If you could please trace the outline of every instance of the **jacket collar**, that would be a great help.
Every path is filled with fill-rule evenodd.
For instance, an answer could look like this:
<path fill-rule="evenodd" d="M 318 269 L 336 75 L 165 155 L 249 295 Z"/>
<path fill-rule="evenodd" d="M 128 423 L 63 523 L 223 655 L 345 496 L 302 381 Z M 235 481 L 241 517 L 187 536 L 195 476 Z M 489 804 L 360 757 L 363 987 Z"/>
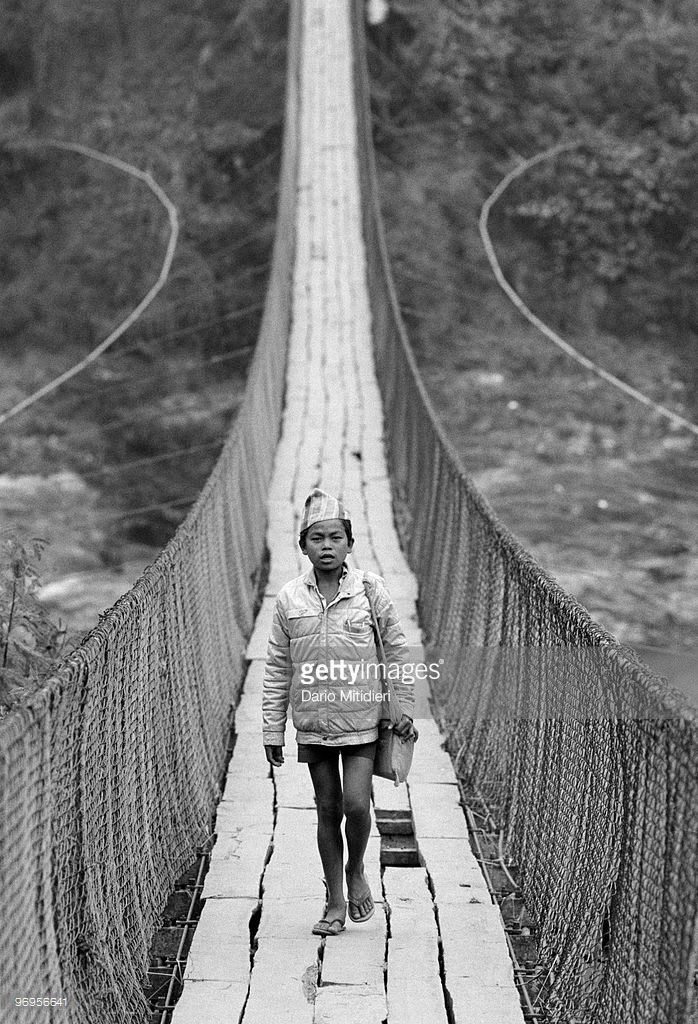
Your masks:
<path fill-rule="evenodd" d="M 364 575 L 362 570 L 352 569 L 343 562 L 338 589 L 337 596 L 351 596 L 359 592 L 363 592 L 363 579 Z M 313 565 L 302 576 L 303 581 L 312 589 L 317 589 L 317 585 Z"/>

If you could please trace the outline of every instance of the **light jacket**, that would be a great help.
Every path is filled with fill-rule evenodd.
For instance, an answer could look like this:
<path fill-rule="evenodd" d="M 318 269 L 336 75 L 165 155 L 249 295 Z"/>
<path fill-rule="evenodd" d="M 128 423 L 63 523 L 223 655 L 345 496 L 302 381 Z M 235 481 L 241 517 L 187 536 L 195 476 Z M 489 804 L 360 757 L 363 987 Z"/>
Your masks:
<path fill-rule="evenodd" d="M 263 688 L 263 744 L 283 745 L 289 703 L 298 742 L 331 745 L 366 743 L 377 739 L 379 719 L 390 715 L 383 696 L 369 603 L 364 588 L 364 576 L 368 582 L 384 648 L 391 679 L 403 712 L 411 716 L 414 702 L 413 685 L 409 672 L 404 679 L 398 667 L 405 664 L 409 656 L 406 640 L 391 598 L 381 577 L 345 566 L 336 596 L 329 604 L 325 603 L 317 587 L 313 568 L 286 584 L 277 595 L 268 645 Z"/>

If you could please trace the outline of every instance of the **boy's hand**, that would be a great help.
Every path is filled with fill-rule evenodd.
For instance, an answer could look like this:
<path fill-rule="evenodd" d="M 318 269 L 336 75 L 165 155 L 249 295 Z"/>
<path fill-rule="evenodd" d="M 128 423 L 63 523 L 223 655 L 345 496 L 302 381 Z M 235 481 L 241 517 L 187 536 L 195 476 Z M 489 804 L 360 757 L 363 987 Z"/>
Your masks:
<path fill-rule="evenodd" d="M 394 732 L 403 739 L 407 739 L 412 736 L 416 741 L 418 738 L 418 732 L 413 724 L 413 720 L 407 715 L 403 714 L 401 720 L 394 728 Z"/>
<path fill-rule="evenodd" d="M 267 760 L 273 767 L 279 767 L 284 763 L 283 750 L 282 746 L 278 745 L 266 745 L 264 747 Z"/>

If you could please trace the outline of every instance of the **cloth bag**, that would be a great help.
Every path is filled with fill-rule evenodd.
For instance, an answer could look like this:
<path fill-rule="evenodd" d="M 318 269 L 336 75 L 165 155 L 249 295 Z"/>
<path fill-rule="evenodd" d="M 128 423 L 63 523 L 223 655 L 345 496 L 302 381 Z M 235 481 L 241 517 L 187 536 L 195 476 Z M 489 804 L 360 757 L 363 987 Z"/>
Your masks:
<path fill-rule="evenodd" d="M 396 693 L 388 674 L 386 657 L 368 581 L 364 576 L 364 588 L 368 600 L 379 657 L 384 670 L 381 675 L 384 698 L 381 706 L 388 705 L 390 717 L 381 719 L 379 726 L 379 732 L 374 761 L 373 774 L 393 782 L 396 787 L 407 778 L 412 763 L 416 734 L 404 739 L 394 732 L 394 727 L 401 721 L 403 713 Z"/>

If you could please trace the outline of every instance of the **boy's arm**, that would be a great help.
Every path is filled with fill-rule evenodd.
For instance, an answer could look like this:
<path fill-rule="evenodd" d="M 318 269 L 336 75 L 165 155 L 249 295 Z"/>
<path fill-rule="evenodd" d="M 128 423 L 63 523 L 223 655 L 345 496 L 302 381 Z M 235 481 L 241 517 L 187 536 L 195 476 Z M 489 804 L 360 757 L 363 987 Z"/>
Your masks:
<path fill-rule="evenodd" d="M 262 713 L 263 723 L 263 745 L 281 746 L 284 744 L 286 722 L 292 672 L 289 637 L 285 610 L 277 597 L 269 636 L 263 684 Z"/>
<path fill-rule="evenodd" d="M 388 665 L 404 665 L 410 661 L 410 650 L 392 599 L 383 581 L 378 579 L 373 590 L 375 611 Z M 412 718 L 414 706 L 414 683 L 413 672 L 400 673 L 390 677 L 404 714 Z"/>

